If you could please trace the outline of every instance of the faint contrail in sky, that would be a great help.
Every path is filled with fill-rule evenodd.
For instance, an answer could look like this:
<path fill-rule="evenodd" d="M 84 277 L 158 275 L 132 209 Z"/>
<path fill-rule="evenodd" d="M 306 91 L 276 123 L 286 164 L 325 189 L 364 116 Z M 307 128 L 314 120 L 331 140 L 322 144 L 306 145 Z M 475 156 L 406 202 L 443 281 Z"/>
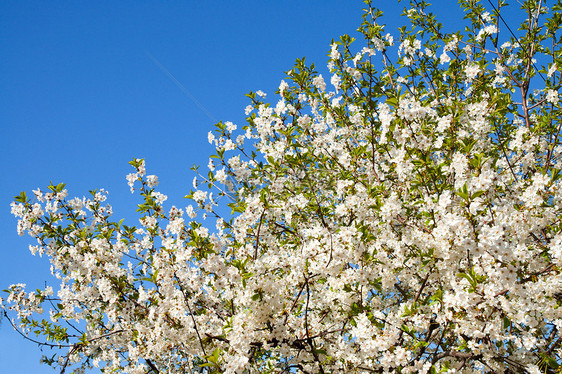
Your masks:
<path fill-rule="evenodd" d="M 175 85 L 179 88 L 206 114 L 209 119 L 215 123 L 218 122 L 202 104 L 182 85 L 152 54 L 145 50 L 145 52 L 158 67 L 173 81 Z"/>

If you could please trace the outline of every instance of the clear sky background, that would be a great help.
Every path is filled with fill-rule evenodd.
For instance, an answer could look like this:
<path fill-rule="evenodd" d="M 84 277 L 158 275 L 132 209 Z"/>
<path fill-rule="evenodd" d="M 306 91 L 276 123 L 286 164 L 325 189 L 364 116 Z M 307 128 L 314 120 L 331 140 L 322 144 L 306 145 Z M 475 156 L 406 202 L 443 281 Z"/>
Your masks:
<path fill-rule="evenodd" d="M 244 107 L 250 103 L 244 95 L 250 91 L 263 90 L 271 100 L 278 100 L 273 93 L 296 59 L 305 56 L 324 72 L 331 39 L 346 33 L 353 34 L 361 21 L 363 3 L 359 0 L 209 1 L 21 1 L 3 0 L 0 4 L 0 233 L 0 290 L 13 283 L 27 283 L 29 288 L 44 286 L 45 280 L 57 288 L 50 277 L 48 259 L 31 256 L 27 248 L 31 240 L 16 236 L 16 218 L 11 216 L 9 204 L 17 193 L 65 181 L 70 196 L 84 196 L 91 188 L 109 189 L 109 202 L 114 208 L 115 218 L 132 217 L 139 196 L 130 194 L 124 176 L 133 170 L 127 163 L 134 157 L 146 158 L 147 171 L 160 177 L 159 190 L 170 197 L 165 206 L 186 207 L 187 201 L 181 197 L 190 191 L 193 174 L 188 168 L 196 163 L 205 168 L 212 149 L 206 137 L 216 119 L 244 125 Z M 42 353 L 37 346 L 16 335 L 6 320 L 0 323 L 0 371 L 7 373 L 53 373 L 53 369 L 38 363 Z M 394 25 L 386 30 L 397 36 L 394 23 L 404 5 L 393 1 L 373 1 L 388 13 L 383 20 Z M 182 84 L 209 113 L 202 111 L 152 59 L 150 54 Z M 460 14 L 454 1 L 440 0 L 438 9 L 452 11 L 457 19 Z"/>

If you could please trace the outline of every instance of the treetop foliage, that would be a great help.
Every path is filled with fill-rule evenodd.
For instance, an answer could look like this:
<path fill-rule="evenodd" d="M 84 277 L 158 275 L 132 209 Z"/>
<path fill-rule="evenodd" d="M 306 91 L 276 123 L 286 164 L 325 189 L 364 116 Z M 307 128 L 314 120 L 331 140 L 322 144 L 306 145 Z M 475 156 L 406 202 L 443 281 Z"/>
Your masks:
<path fill-rule="evenodd" d="M 199 170 L 187 197 L 193 202 L 186 208 L 164 208 L 166 196 L 157 190 L 158 177 L 146 174 L 144 158 L 131 161 L 134 172 L 127 176 L 131 191 L 140 195 L 138 226 L 114 220 L 104 191 L 91 190 L 91 196 L 69 199 L 64 183 L 17 196 L 12 206 L 20 234 L 29 233 L 37 242 L 30 251 L 48 256 L 60 287 L 28 292 L 22 284 L 9 286 L 2 308 L 18 331 L 44 346 L 61 348 L 44 362 L 78 373 L 94 366 L 111 373 L 562 373 L 562 249 L 561 128 L 559 90 L 561 86 L 561 2 L 523 1 L 519 9 L 524 19 L 518 29 L 505 18 L 508 2 L 458 1 L 468 27 L 448 33 L 425 1 L 411 0 L 403 13 L 410 23 L 393 34 L 384 28 L 382 13 L 368 0 L 359 30 L 362 41 L 345 35 L 330 45 L 327 78 L 300 58 L 279 86 L 277 102 L 268 103 L 263 92 L 250 93 L 245 126 L 220 121 L 207 140 L 217 148 L 205 173 Z M 204 224 L 204 218 L 215 218 L 216 229 Z M 221 214 L 227 205 L 232 214 Z"/>

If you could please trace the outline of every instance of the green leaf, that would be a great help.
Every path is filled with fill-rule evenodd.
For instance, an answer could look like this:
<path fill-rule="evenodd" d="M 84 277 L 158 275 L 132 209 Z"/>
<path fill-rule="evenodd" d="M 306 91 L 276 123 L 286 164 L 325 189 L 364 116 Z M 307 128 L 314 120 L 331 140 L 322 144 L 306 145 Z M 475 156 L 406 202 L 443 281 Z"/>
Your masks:
<path fill-rule="evenodd" d="M 212 353 L 212 354 L 205 357 L 213 366 L 218 367 L 220 354 L 222 350 L 220 348 L 216 348 Z M 205 365 L 204 363 L 202 366 Z"/>
<path fill-rule="evenodd" d="M 469 198 L 469 194 L 467 188 L 467 184 L 465 183 L 463 187 L 457 190 L 456 194 L 463 199 L 468 202 Z"/>
<path fill-rule="evenodd" d="M 475 192 L 471 195 L 471 199 L 474 199 L 479 197 L 485 194 L 485 191 L 480 190 Z"/>
<path fill-rule="evenodd" d="M 23 203 L 27 202 L 27 199 L 25 191 L 22 191 L 20 194 L 20 195 L 14 197 L 15 201 L 18 202 Z"/>

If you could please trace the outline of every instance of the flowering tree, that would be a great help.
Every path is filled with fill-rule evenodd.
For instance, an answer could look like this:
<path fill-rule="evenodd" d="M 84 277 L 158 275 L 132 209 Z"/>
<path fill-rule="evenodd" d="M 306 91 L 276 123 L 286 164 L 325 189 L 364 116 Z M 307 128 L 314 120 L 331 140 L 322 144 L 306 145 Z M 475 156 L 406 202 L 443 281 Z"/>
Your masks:
<path fill-rule="evenodd" d="M 381 13 L 368 2 L 359 31 L 365 38 L 358 49 L 348 35 L 332 44 L 328 65 L 333 92 L 313 66 L 300 59 L 280 86 L 278 103 L 265 104 L 263 92 L 251 93 L 246 125 L 239 131 L 234 123 L 219 123 L 208 140 L 217 147 L 207 174 L 199 173 L 188 196 L 194 203 L 186 209 L 163 209 L 166 196 L 156 191 L 158 177 L 146 174 L 144 159 L 132 160 L 134 172 L 127 177 L 132 192 L 141 194 L 139 227 L 113 221 L 104 190 L 92 191 L 89 198 L 68 198 L 63 184 L 34 191 L 33 200 L 22 193 L 12 205 L 20 234 L 27 232 L 38 241 L 30 251 L 48 256 L 61 288 L 26 292 L 23 285 L 11 285 L 2 308 L 17 329 L 41 344 L 62 349 L 46 362 L 78 373 L 95 366 L 105 373 L 438 373 L 520 373 L 562 372 L 562 158 L 559 92 L 561 84 L 561 3 L 552 6 L 551 14 L 541 0 L 525 0 L 522 9 L 526 16 L 517 37 L 503 20 L 504 1 L 485 7 L 475 0 L 459 0 L 469 26 L 463 32 L 447 33 L 423 0 L 412 0 L 405 13 L 411 25 L 394 38 L 378 23 Z M 219 205 L 226 199 L 233 213 L 225 218 Z M 216 218 L 216 231 L 202 225 L 205 217 Z"/>

